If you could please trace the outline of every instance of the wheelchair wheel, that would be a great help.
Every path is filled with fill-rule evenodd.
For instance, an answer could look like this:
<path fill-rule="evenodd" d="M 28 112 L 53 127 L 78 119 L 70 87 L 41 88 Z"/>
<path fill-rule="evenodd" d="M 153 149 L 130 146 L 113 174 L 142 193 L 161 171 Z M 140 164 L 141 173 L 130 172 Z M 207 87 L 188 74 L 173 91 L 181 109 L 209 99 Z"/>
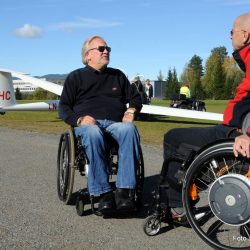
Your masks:
<path fill-rule="evenodd" d="M 60 139 L 58 151 L 57 162 L 57 190 L 60 201 L 61 200 L 66 204 L 70 204 L 71 200 L 74 181 L 75 168 L 74 167 L 75 158 L 75 154 L 74 135 L 72 129 L 70 129 L 63 134 L 62 134 Z"/>
<path fill-rule="evenodd" d="M 76 201 L 76 209 L 77 213 L 79 216 L 83 216 L 84 214 L 84 204 L 85 206 L 83 199 L 82 200 L 79 196 Z"/>
<path fill-rule="evenodd" d="M 159 216 L 155 215 L 150 215 L 152 216 L 147 217 L 143 225 L 143 229 L 145 234 L 149 236 L 153 236 L 157 234 L 160 231 L 161 227 L 161 221 Z"/>
<path fill-rule="evenodd" d="M 207 243 L 214 248 L 219 249 L 250 249 L 250 160 L 242 157 L 235 158 L 233 151 L 234 140 L 220 141 L 208 147 L 199 154 L 194 160 L 187 171 L 183 186 L 183 201 L 189 223 L 199 236 Z"/>

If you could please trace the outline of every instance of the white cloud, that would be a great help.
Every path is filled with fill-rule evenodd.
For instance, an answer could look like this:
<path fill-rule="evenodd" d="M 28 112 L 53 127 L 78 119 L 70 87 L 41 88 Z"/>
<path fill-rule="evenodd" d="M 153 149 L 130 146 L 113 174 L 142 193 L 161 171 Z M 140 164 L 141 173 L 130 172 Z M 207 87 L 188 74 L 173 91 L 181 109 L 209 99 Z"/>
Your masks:
<path fill-rule="evenodd" d="M 73 32 L 77 29 L 88 28 L 107 28 L 112 27 L 119 26 L 122 24 L 118 22 L 116 22 L 108 21 L 96 19 L 88 18 L 78 18 L 78 20 L 70 22 L 63 22 L 56 25 L 55 27 L 65 32 Z"/>
<path fill-rule="evenodd" d="M 23 27 L 20 28 L 15 30 L 15 35 L 19 37 L 26 38 L 37 38 L 41 36 L 42 32 L 42 30 L 40 28 L 30 24 L 24 24 Z"/>

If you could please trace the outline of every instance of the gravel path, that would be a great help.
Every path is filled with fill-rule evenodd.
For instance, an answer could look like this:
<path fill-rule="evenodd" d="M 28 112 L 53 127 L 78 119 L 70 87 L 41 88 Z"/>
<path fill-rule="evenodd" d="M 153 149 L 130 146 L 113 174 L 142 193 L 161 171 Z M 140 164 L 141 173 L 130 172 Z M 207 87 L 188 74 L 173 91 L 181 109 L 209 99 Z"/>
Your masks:
<path fill-rule="evenodd" d="M 0 127 L 0 249 L 61 249 L 132 249 L 193 249 L 211 249 L 189 228 L 179 227 L 169 231 L 167 225 L 163 224 L 161 234 L 151 237 L 146 236 L 143 231 L 142 225 L 145 220 L 145 208 L 142 213 L 129 218 L 109 218 L 105 219 L 92 214 L 82 217 L 77 216 L 74 205 L 65 206 L 57 197 L 56 184 L 56 158 L 58 146 L 59 136 L 46 134 L 28 132 Z M 154 189 L 157 178 L 162 162 L 162 147 L 157 148 L 147 145 L 142 145 L 144 156 L 146 174 L 144 200 L 146 207 L 151 198 L 150 192 Z M 77 186 L 82 181 L 83 177 L 75 182 Z"/>

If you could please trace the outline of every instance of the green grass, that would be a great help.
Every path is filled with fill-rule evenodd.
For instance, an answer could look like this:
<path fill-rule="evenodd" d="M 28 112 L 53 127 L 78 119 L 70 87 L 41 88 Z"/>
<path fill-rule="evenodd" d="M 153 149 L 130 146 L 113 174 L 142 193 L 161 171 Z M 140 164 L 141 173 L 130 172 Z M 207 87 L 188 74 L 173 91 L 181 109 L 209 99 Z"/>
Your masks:
<path fill-rule="evenodd" d="M 57 112 L 53 111 L 12 111 L 5 114 L 4 116 L 0 115 L 0 126 L 24 130 L 57 134 L 64 132 L 68 127 L 64 122 L 59 119 Z M 162 146 L 163 137 L 165 133 L 169 130 L 173 128 L 188 127 L 202 127 L 209 126 L 217 124 L 217 122 L 202 120 L 188 119 L 172 117 L 158 116 L 151 116 L 151 119 L 148 121 L 134 121 L 139 131 L 141 138 L 141 142 L 144 144 L 150 144 L 160 146 Z M 206 106 L 208 112 L 212 112 L 223 113 L 227 103 L 227 101 L 219 101 L 205 100 Z M 169 106 L 169 101 L 156 99 L 157 100 L 153 100 L 153 105 Z M 32 101 L 26 101 L 29 102 L 34 102 Z"/>

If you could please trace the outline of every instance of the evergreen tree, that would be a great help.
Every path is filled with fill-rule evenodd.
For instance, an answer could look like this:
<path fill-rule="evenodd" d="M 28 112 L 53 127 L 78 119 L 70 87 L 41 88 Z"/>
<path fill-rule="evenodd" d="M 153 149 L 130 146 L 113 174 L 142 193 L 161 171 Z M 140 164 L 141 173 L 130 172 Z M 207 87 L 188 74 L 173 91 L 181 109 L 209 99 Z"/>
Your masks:
<path fill-rule="evenodd" d="M 203 98 L 204 96 L 204 92 L 202 88 L 201 82 L 201 78 L 203 75 L 203 71 L 202 60 L 199 56 L 195 55 L 194 55 L 189 62 L 185 68 L 182 74 L 181 79 L 182 83 L 187 82 L 191 85 L 190 86 L 191 95 L 196 97 L 197 98 Z"/>
<path fill-rule="evenodd" d="M 167 79 L 166 77 L 166 81 L 165 98 L 168 99 L 175 99 L 179 92 L 179 84 L 177 76 L 176 69 L 174 68 L 172 72 L 171 69 L 169 69 Z"/>
<path fill-rule="evenodd" d="M 172 87 L 172 92 L 176 95 L 180 94 L 179 93 L 180 88 L 180 84 L 178 79 L 176 70 L 174 67 L 173 72 Z"/>
<path fill-rule="evenodd" d="M 219 55 L 221 62 L 225 62 L 224 61 L 227 57 L 228 53 L 226 48 L 225 46 L 221 46 L 219 47 L 215 47 L 215 48 L 211 50 L 211 54 L 218 53 L 216 54 L 220 54 Z"/>
<path fill-rule="evenodd" d="M 169 68 L 166 80 L 165 94 L 165 98 L 167 99 L 171 99 L 172 98 L 172 94 L 170 88 L 170 84 L 172 80 L 172 73 L 170 69 Z"/>
<path fill-rule="evenodd" d="M 225 57 L 224 58 L 225 53 L 224 49 L 219 49 L 225 47 L 220 47 L 217 49 L 213 49 L 211 54 L 207 60 L 205 68 L 205 74 L 202 80 L 202 85 L 206 92 L 207 97 L 210 98 L 215 99 L 219 99 L 223 98 L 224 93 L 225 73 L 224 75 L 223 65 Z"/>
<path fill-rule="evenodd" d="M 192 72 L 192 77 L 189 82 L 190 83 L 190 87 L 191 95 L 196 97 L 197 98 L 202 98 L 203 96 L 203 92 L 201 82 L 201 78 L 203 75 L 203 71 L 202 60 L 199 56 L 195 55 L 191 58 L 189 65 L 188 63 L 188 67 L 189 67 L 191 74 Z"/>
<path fill-rule="evenodd" d="M 225 78 L 222 63 L 224 63 L 218 60 L 214 66 L 214 78 L 213 95 L 213 99 L 217 100 L 222 99 L 223 99 L 224 94 Z"/>
<path fill-rule="evenodd" d="M 17 86 L 16 90 L 15 95 L 16 100 L 22 100 L 22 93 L 21 93 L 19 88 Z"/>

